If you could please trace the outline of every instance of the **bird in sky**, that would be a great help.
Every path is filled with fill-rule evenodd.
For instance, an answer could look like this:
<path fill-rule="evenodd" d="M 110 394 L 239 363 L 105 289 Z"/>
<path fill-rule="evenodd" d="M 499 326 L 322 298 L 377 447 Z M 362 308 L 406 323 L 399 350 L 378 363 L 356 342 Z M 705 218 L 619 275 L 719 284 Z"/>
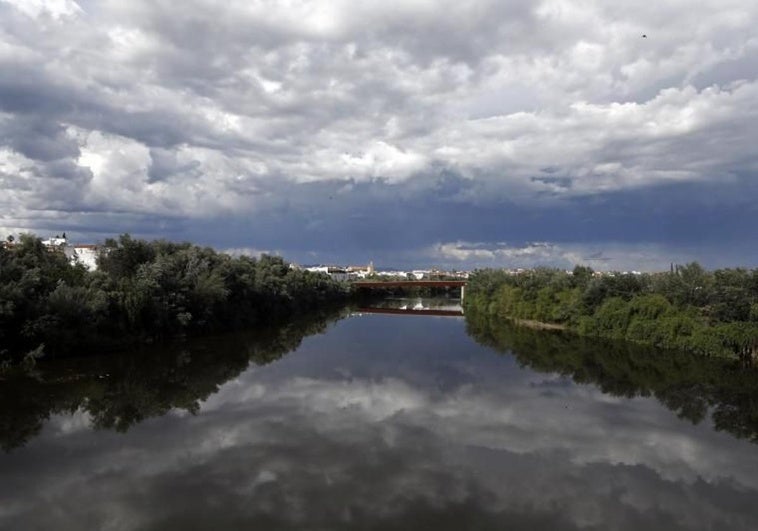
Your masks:
<path fill-rule="evenodd" d="M 647 38 L 647 36 L 648 35 L 644 34 L 643 33 L 642 38 Z"/>

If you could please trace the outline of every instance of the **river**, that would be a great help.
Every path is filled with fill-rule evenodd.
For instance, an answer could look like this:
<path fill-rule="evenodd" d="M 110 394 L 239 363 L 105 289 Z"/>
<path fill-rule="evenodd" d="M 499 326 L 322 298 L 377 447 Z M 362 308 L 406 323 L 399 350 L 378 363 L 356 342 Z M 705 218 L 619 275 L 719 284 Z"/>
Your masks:
<path fill-rule="evenodd" d="M 129 355 L 42 364 L 33 375 L 0 380 L 0 478 L 0 530 L 345 529 L 434 529 L 439 530 L 562 529 L 758 529 L 757 375 L 717 361 L 700 361 L 609 345 L 594 345 L 550 332 L 504 328 L 472 317 L 367 313 L 353 310 L 265 334 L 240 334 Z M 456 309 L 450 302 L 397 301 L 390 307 Z"/>

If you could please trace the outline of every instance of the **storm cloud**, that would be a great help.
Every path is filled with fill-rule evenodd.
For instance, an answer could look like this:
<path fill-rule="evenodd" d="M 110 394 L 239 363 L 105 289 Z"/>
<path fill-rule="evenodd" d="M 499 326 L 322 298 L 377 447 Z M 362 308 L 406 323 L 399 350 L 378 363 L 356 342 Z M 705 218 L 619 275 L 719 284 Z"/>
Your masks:
<path fill-rule="evenodd" d="M 755 218 L 758 121 L 758 42 L 754 35 L 758 6 L 735 0 L 674 1 L 647 6 L 634 2 L 502 1 L 272 2 L 156 2 L 1 0 L 0 13 L 0 234 L 65 232 L 83 242 L 126 231 L 143 236 L 193 240 L 223 248 L 278 249 L 297 261 L 368 261 L 396 265 L 426 263 L 475 265 L 481 262 L 430 250 L 472 246 L 527 248 L 534 242 L 578 250 L 571 257 L 614 252 L 628 257 L 613 264 L 621 268 L 657 268 L 673 259 L 698 259 L 709 265 L 756 265 L 756 232 L 746 220 Z M 543 262 L 559 266 L 573 261 L 562 251 L 558 259 L 542 256 Z M 515 264 L 507 254 L 499 253 L 492 264 Z M 636 259 L 635 250 L 646 249 L 645 259 Z"/>

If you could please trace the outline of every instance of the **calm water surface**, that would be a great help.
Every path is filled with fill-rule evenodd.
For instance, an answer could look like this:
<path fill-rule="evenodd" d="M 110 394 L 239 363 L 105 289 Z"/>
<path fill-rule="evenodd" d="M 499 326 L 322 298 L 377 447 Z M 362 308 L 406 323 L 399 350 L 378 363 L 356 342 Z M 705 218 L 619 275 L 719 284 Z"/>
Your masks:
<path fill-rule="evenodd" d="M 599 368 L 587 368 L 583 379 L 569 361 L 555 368 L 524 359 L 524 353 L 475 343 L 462 317 L 366 315 L 354 315 L 330 325 L 322 334 L 306 336 L 295 350 L 279 358 L 311 329 L 290 342 L 282 335 L 263 344 L 209 340 L 200 348 L 171 351 L 161 358 L 111 362 L 89 360 L 42 371 L 35 379 L 0 381 L 4 453 L 0 452 L 0 529 L 184 529 L 649 529 L 758 529 L 758 445 L 749 441 L 752 419 L 738 418 L 737 427 L 714 429 L 714 410 L 720 407 L 733 412 L 755 397 L 717 395 L 711 382 L 702 384 L 707 397 L 692 406 L 692 382 L 670 390 L 684 406 L 658 388 L 650 392 L 626 379 L 622 391 L 607 392 L 610 380 L 592 376 Z M 469 330 L 481 343 L 498 343 L 479 332 Z M 665 376 L 646 375 L 657 383 Z"/>

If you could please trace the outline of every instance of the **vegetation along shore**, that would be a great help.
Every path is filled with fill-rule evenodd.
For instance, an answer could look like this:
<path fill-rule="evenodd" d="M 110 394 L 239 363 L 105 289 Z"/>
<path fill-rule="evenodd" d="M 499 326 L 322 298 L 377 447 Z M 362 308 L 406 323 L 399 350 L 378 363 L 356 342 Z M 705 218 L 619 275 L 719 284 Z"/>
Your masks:
<path fill-rule="evenodd" d="M 95 271 L 71 262 L 63 253 L 53 252 L 33 235 L 24 235 L 11 246 L 0 247 L 0 368 L 22 363 L 32 365 L 39 356 L 59 357 L 110 350 L 172 338 L 284 323 L 293 318 L 346 303 L 351 296 L 349 283 L 334 281 L 327 276 L 293 268 L 279 256 L 237 257 L 187 243 L 139 240 L 126 235 L 104 242 Z M 664 273 L 642 274 L 598 274 L 588 267 L 577 266 L 572 272 L 540 268 L 516 274 L 494 269 L 479 270 L 470 275 L 465 302 L 465 314 L 547 330 L 566 330 L 581 336 L 614 339 L 707 355 L 740 359 L 750 363 L 758 362 L 758 270 L 730 269 L 707 271 L 695 262 Z"/>
<path fill-rule="evenodd" d="M 750 363 L 758 361 L 758 269 L 725 269 L 706 271 L 697 262 L 682 266 L 672 267 L 670 272 L 649 274 L 615 274 L 597 275 L 588 267 L 577 266 L 572 272 L 541 268 L 515 275 L 499 270 L 477 270 L 469 279 L 465 304 L 465 312 L 483 314 L 502 321 L 520 322 L 527 321 L 562 327 L 581 336 L 620 339 L 663 348 L 688 351 L 711 356 L 738 358 Z"/>
<path fill-rule="evenodd" d="M 260 325 L 275 324 L 347 301 L 348 287 L 325 276 L 292 268 L 280 257 L 263 255 L 259 258 L 235 257 L 191 244 L 133 239 L 128 235 L 106 241 L 99 257 L 97 270 L 90 271 L 80 264 L 72 265 L 63 253 L 52 251 L 33 235 L 24 235 L 13 246 L 0 247 L 0 368 L 20 363 L 30 365 L 40 356 L 57 357 L 105 351 L 186 335 L 206 334 Z"/>

